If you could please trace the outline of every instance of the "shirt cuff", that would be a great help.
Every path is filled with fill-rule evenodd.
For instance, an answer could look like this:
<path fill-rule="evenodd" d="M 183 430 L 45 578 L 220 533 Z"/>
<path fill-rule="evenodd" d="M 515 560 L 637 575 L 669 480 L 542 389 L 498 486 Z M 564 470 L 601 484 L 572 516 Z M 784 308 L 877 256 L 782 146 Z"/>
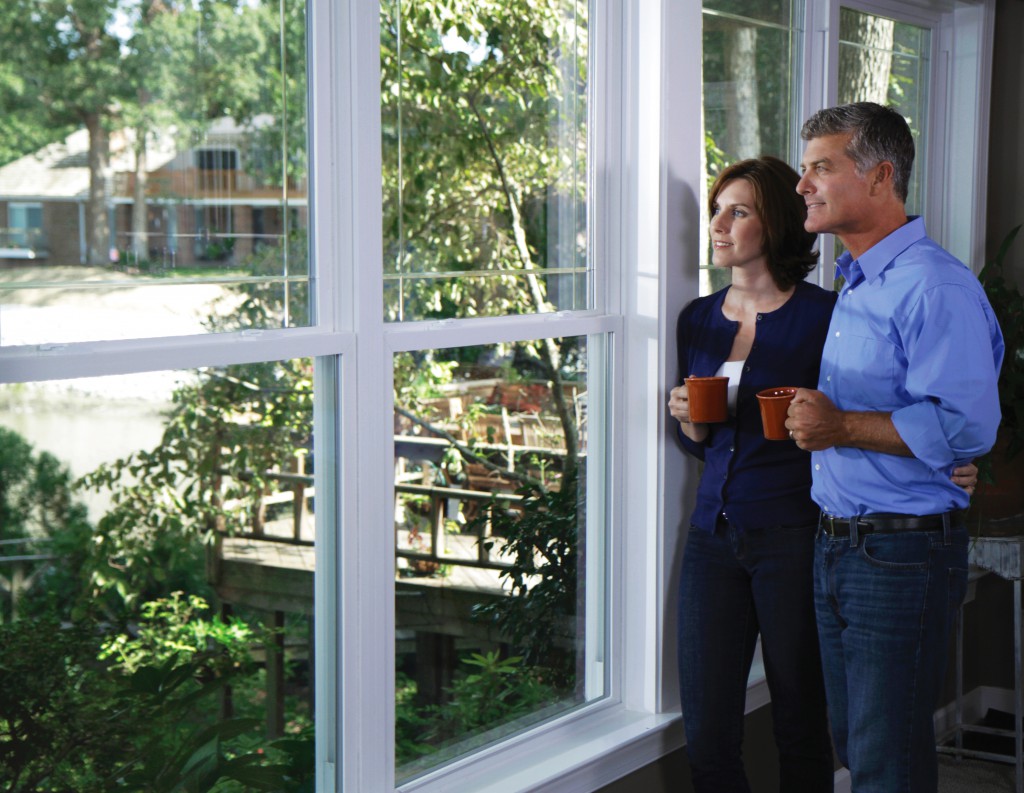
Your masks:
<path fill-rule="evenodd" d="M 971 460 L 986 453 L 992 446 L 998 424 L 998 414 L 994 424 L 986 419 L 970 423 L 963 415 L 941 410 L 937 404 L 923 400 L 892 413 L 892 420 L 898 433 L 915 457 L 936 470 L 944 470 L 955 464 Z"/>

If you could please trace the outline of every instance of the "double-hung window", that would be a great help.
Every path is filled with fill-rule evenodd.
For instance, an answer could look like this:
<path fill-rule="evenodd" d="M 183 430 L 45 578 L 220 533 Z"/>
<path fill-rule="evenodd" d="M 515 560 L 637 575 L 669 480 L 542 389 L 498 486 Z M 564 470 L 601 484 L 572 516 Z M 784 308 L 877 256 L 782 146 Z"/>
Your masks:
<path fill-rule="evenodd" d="M 11 1 L 25 13 L 0 14 L 8 63 L 54 102 L 20 108 L 51 140 L 0 166 L 0 194 L 10 226 L 38 227 L 49 242 L 46 263 L 0 265 L 0 462 L 0 510 L 0 655 L 28 659 L 14 679 L 22 698 L 45 690 L 51 674 L 74 672 L 51 723 L 74 722 L 97 741 L 96 755 L 34 749 L 25 758 L 57 757 L 68 789 L 102 788 L 101 775 L 203 774 L 285 773 L 322 791 L 593 790 L 680 745 L 672 594 L 698 471 L 677 446 L 664 402 L 675 379 L 674 320 L 686 300 L 719 285 L 701 264 L 707 182 L 726 161 L 767 152 L 797 162 L 801 119 L 836 98 L 837 64 L 866 50 L 894 64 L 887 89 L 919 114 L 929 164 L 955 143 L 977 159 L 981 144 L 972 125 L 935 121 L 970 89 L 970 36 L 985 41 L 986 3 L 923 11 L 883 3 L 664 2 L 597 0 L 260 0 L 108 5 L 109 14 L 75 16 L 88 5 Z M 955 213 L 948 185 L 980 196 L 974 176 L 950 155 L 918 185 L 920 204 L 951 228 L 950 241 L 974 246 L 978 225 Z M 898 20 L 887 48 L 864 45 L 856 32 L 874 18 Z M 132 701 L 120 720 L 89 701 Z M 950 82 L 937 83 L 938 62 L 955 64 Z M 138 764 L 101 747 L 131 747 Z"/>

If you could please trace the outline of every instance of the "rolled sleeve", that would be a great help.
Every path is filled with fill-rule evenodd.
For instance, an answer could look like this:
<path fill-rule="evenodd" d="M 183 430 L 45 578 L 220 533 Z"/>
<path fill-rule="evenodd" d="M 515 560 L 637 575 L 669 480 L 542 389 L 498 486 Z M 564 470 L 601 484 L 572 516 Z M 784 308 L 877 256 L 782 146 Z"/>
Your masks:
<path fill-rule="evenodd" d="M 909 405 L 893 412 L 892 419 L 898 433 L 916 457 L 936 470 L 943 470 L 955 462 L 969 460 L 986 452 L 993 446 L 1000 419 L 997 381 L 1003 353 L 1002 338 L 988 309 L 967 289 L 947 285 L 926 291 L 914 308 L 903 340 L 907 358 L 906 387 Z"/>

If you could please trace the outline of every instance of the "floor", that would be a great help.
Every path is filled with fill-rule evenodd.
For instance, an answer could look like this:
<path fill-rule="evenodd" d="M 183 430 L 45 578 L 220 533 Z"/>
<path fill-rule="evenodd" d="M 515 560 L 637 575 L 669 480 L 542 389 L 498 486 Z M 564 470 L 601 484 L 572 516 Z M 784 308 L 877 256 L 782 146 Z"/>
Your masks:
<path fill-rule="evenodd" d="M 939 755 L 939 778 L 938 793 L 1011 793 L 1015 792 L 1014 777 L 1015 770 L 1013 765 L 989 761 L 964 759 L 958 762 L 953 756 Z"/>

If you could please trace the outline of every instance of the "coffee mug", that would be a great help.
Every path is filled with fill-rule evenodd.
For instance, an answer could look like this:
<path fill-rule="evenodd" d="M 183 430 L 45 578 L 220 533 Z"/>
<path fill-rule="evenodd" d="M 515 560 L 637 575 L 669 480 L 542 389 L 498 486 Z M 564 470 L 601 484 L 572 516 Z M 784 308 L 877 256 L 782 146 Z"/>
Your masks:
<path fill-rule="evenodd" d="M 764 435 L 767 440 L 786 440 L 790 439 L 785 423 L 788 415 L 788 408 L 798 389 L 794 387 L 777 387 L 763 390 L 757 393 L 761 413 Z"/>
<path fill-rule="evenodd" d="M 729 378 L 724 376 L 710 376 L 708 377 L 687 377 L 684 381 L 687 387 L 691 422 L 698 423 L 714 423 L 725 422 L 728 418 L 728 408 L 727 393 Z"/>

